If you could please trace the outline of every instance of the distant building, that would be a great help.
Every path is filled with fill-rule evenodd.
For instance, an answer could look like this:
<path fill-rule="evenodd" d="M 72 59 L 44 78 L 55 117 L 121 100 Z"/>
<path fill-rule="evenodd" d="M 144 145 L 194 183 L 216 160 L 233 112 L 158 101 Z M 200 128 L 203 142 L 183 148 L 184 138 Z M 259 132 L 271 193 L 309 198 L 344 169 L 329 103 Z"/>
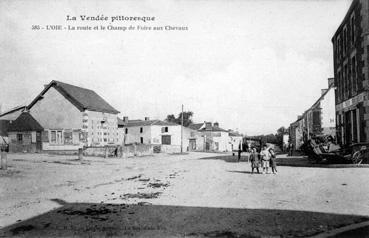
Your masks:
<path fill-rule="evenodd" d="M 334 61 L 334 71 L 336 90 L 335 102 L 337 138 L 339 143 L 348 145 L 359 142 L 369 142 L 369 0 L 353 0 L 351 5 L 342 22 L 339 26 L 332 38 Z"/>
<path fill-rule="evenodd" d="M 328 78 L 328 89 L 321 89 L 321 96 L 315 101 L 313 105 L 309 108 L 294 122 L 290 124 L 289 131 L 289 140 L 295 150 L 299 150 L 302 144 L 310 139 L 315 136 L 320 136 L 324 135 L 329 136 L 336 137 L 335 120 L 335 87 L 333 78 Z"/>
<path fill-rule="evenodd" d="M 119 112 L 111 106 L 94 91 L 57 81 L 51 81 L 33 101 L 27 106 L 28 114 L 21 114 L 16 127 L 12 129 L 12 134 L 11 143 L 19 145 L 29 138 L 29 134 L 25 130 L 27 124 L 22 126 L 20 123 L 25 123 L 33 120 L 39 124 L 43 130 L 34 130 L 30 131 L 32 136 L 36 132 L 36 143 L 40 143 L 42 150 L 46 151 L 59 150 L 76 150 L 85 145 L 97 145 L 118 144 L 118 130 L 117 115 Z M 33 140 L 31 136 L 31 144 Z M 37 135 L 40 131 L 40 136 Z"/>
<path fill-rule="evenodd" d="M 10 123 L 18 118 L 21 113 L 25 110 L 26 106 L 18 106 L 16 107 L 11 109 L 0 114 L 0 136 L 5 137 L 9 136 L 8 135 L 8 131 Z M 0 142 L 1 144 L 1 140 Z"/>
<path fill-rule="evenodd" d="M 229 134 L 231 147 L 231 151 L 235 151 L 239 149 L 243 150 L 243 136 L 236 131 L 229 130 Z"/>
<path fill-rule="evenodd" d="M 222 152 L 231 151 L 232 149 L 231 139 L 229 135 L 229 131 L 226 130 L 219 127 L 219 123 L 217 122 L 216 121 L 213 125 L 211 122 L 206 122 L 202 123 L 199 123 L 190 125 L 189 128 L 196 130 L 202 133 L 205 143 L 205 150 L 208 151 L 215 151 Z"/>
<path fill-rule="evenodd" d="M 203 139 L 201 136 L 201 134 L 196 131 L 189 128 L 183 127 L 175 123 L 165 121 L 157 120 L 151 120 L 147 117 L 143 120 L 129 120 L 126 116 L 123 120 L 124 124 L 125 144 L 129 144 L 136 143 L 145 144 L 160 145 L 161 151 L 166 152 L 181 152 L 181 139 L 183 147 L 182 151 L 194 151 L 203 149 Z M 181 133 L 181 127 L 183 130 Z"/>
<path fill-rule="evenodd" d="M 23 112 L 17 119 L 10 124 L 8 132 L 10 142 L 9 144 L 9 148 L 11 152 L 41 152 L 42 148 L 42 141 L 41 134 L 44 129 L 32 116 L 29 112 Z"/>
<path fill-rule="evenodd" d="M 336 123 L 335 118 L 335 95 L 334 78 L 330 78 L 328 81 L 328 89 L 321 89 L 321 95 L 313 105 L 305 112 L 303 117 L 305 125 L 305 131 L 307 139 L 311 139 L 311 136 L 324 135 L 329 135 L 335 138 L 336 136 L 336 131 L 335 127 Z"/>
<path fill-rule="evenodd" d="M 294 150 L 299 150 L 304 141 L 303 136 L 304 138 L 304 120 L 302 116 L 298 116 L 298 119 L 294 122 L 290 124 L 289 131 L 289 140 L 292 145 Z"/>

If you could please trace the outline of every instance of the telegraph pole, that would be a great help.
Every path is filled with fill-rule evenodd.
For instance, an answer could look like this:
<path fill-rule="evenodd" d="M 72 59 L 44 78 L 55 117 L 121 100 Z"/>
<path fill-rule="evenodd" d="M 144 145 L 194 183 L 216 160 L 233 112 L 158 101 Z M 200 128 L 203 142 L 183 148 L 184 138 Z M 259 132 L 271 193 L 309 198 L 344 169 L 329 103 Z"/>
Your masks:
<path fill-rule="evenodd" d="M 183 153 L 183 105 L 182 103 L 182 107 L 181 120 L 181 153 Z"/>

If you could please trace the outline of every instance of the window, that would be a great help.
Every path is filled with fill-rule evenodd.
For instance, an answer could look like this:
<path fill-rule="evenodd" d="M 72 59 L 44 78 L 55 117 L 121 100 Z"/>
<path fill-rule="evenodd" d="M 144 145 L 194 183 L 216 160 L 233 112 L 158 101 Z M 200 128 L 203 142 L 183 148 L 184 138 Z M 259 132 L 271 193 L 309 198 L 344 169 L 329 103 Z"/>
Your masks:
<path fill-rule="evenodd" d="M 171 145 L 171 136 L 169 135 L 162 135 L 162 144 L 165 145 Z"/>
<path fill-rule="evenodd" d="M 72 130 L 71 132 L 71 130 L 69 131 L 64 131 L 64 144 L 73 144 Z"/>
<path fill-rule="evenodd" d="M 107 142 L 107 138 L 104 138 L 104 142 Z"/>
<path fill-rule="evenodd" d="M 347 47 L 347 28 L 345 27 L 343 31 L 343 56 L 345 56 Z"/>
<path fill-rule="evenodd" d="M 23 137 L 22 134 L 17 134 L 17 140 L 18 142 L 22 142 L 23 141 Z"/>
<path fill-rule="evenodd" d="M 143 144 L 143 137 L 140 137 L 140 143 Z"/>
<path fill-rule="evenodd" d="M 351 65 L 352 71 L 351 69 L 352 77 L 352 84 L 353 84 L 352 88 L 354 93 L 356 93 L 358 89 L 358 82 L 356 68 L 356 56 L 352 57 L 351 61 Z"/>
<path fill-rule="evenodd" d="M 140 128 L 140 133 L 143 133 L 143 127 Z"/>
<path fill-rule="evenodd" d="M 340 36 L 338 36 L 337 41 L 337 56 L 338 60 L 341 59 L 341 41 Z"/>
<path fill-rule="evenodd" d="M 354 31 L 356 31 L 355 20 L 355 15 L 352 15 L 351 20 L 351 44 L 354 45 L 355 43 L 355 39 L 356 41 L 355 36 L 356 32 Z"/>
<path fill-rule="evenodd" d="M 51 130 L 50 133 L 50 143 L 55 144 L 62 144 L 64 143 L 63 138 L 63 132 L 60 130 Z"/>
<path fill-rule="evenodd" d="M 342 89 L 342 81 L 340 75 L 340 71 L 338 71 L 337 76 L 338 79 L 336 80 L 338 81 L 337 88 L 338 94 L 337 92 L 338 101 L 340 102 L 342 97 L 342 93 L 341 95 Z"/>
<path fill-rule="evenodd" d="M 52 143 L 56 143 L 56 131 L 51 131 L 51 135 L 50 139 L 51 137 L 50 142 Z"/>
<path fill-rule="evenodd" d="M 125 129 L 125 134 L 128 134 L 128 128 Z"/>
<path fill-rule="evenodd" d="M 165 133 L 169 131 L 168 128 L 169 127 L 162 127 L 162 133 Z"/>
<path fill-rule="evenodd" d="M 343 100 L 346 100 L 347 96 L 347 66 L 346 64 L 343 68 L 343 78 L 342 76 L 343 84 Z"/>

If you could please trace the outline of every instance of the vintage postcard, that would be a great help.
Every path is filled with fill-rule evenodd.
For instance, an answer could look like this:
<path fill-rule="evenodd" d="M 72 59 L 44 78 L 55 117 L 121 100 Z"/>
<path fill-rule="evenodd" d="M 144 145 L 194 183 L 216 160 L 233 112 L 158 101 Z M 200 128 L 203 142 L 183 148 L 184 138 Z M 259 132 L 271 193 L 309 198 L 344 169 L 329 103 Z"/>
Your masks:
<path fill-rule="evenodd" d="M 141 0 L 74 1 L 66 0 L 0 0 L 0 237 L 316 237 L 369 237 L 369 53 L 369 0 L 363 0 Z"/>

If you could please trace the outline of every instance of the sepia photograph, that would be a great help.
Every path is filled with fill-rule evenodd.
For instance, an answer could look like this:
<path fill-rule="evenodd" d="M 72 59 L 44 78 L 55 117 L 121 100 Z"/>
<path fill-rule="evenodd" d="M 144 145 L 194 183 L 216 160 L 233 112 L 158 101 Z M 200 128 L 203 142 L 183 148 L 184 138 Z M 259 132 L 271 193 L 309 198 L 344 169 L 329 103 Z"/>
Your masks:
<path fill-rule="evenodd" d="M 369 237 L 369 0 L 105 0 L 0 0 L 0 237 L 182 237 L 197 238 L 358 237 Z"/>

